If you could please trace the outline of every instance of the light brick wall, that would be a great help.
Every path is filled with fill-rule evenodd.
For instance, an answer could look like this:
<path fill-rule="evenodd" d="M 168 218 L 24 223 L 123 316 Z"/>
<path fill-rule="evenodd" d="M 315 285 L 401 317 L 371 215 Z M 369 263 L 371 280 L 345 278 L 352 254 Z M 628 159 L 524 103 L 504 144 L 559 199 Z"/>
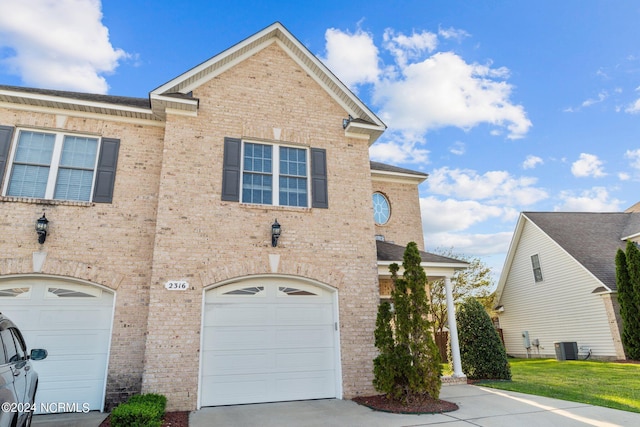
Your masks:
<path fill-rule="evenodd" d="M 424 250 L 424 239 L 422 231 L 422 227 L 418 187 L 416 184 L 378 179 L 374 179 L 373 184 L 373 192 L 379 192 L 386 196 L 389 201 L 391 208 L 391 214 L 387 224 L 381 225 L 375 225 L 376 234 L 383 235 L 386 241 L 402 246 L 406 246 L 409 242 L 414 241 L 420 250 Z"/>
<path fill-rule="evenodd" d="M 0 124 L 66 131 L 84 132 L 121 140 L 113 204 L 95 204 L 0 198 L 3 215 L 0 226 L 0 281 L 3 275 L 33 274 L 32 253 L 40 250 L 33 225 L 44 209 L 50 222 L 50 233 L 43 248 L 48 254 L 41 273 L 80 279 L 108 287 L 117 293 L 107 384 L 107 409 L 140 391 L 164 393 L 169 399 L 169 409 L 195 409 L 197 399 L 202 297 L 204 289 L 228 279 L 270 273 L 269 254 L 280 254 L 279 274 L 298 276 L 328 284 L 338 291 L 344 397 L 372 393 L 372 361 L 377 353 L 372 341 L 379 296 L 374 234 L 378 233 L 399 244 L 415 241 L 423 248 L 417 186 L 375 181 L 372 189 L 367 141 L 346 138 L 341 124 L 347 113 L 275 43 L 194 91 L 200 101 L 198 117 L 168 115 L 164 128 L 150 123 L 118 121 L 114 118 L 80 117 L 0 108 Z M 221 201 L 223 137 L 238 137 L 327 149 L 329 209 L 309 209 L 257 206 Z M 391 222 L 383 227 L 374 226 L 371 197 L 374 188 L 388 196 L 392 205 Z M 191 286 L 184 292 L 166 292 L 164 282 L 175 279 L 187 280 Z M 277 249 L 270 246 L 270 226 L 276 217 L 283 228 Z"/>
<path fill-rule="evenodd" d="M 621 337 L 622 331 L 622 319 L 620 313 L 620 306 L 618 301 L 617 294 L 603 294 L 602 297 L 611 332 L 611 334 L 617 359 L 622 360 L 626 359 Z"/>
<path fill-rule="evenodd" d="M 80 118 L 44 112 L 40 113 L 0 108 L 0 124 L 58 131 L 77 131 L 121 139 L 113 204 L 93 204 L 0 197 L 2 216 L 0 220 L 0 280 L 6 275 L 33 274 L 32 253 L 41 250 L 33 225 L 45 210 L 49 222 L 50 232 L 42 249 L 48 253 L 41 274 L 81 279 L 105 286 L 116 291 L 116 302 L 107 385 L 107 408 L 132 394 L 140 391 L 145 340 L 152 255 L 155 227 L 155 217 L 162 151 L 163 128 L 159 127 L 90 118 Z M 8 179 L 8 169 L 3 179 Z"/>
<path fill-rule="evenodd" d="M 376 354 L 373 341 L 378 295 L 370 174 L 367 141 L 345 138 L 341 120 L 348 114 L 275 43 L 193 91 L 200 101 L 198 117 L 169 115 L 166 123 L 165 154 L 162 167 L 151 290 L 146 361 L 142 390 L 167 394 L 169 409 L 195 409 L 197 400 L 198 367 L 203 289 L 227 278 L 270 273 L 268 254 L 279 254 L 281 258 L 279 273 L 296 275 L 329 284 L 338 290 L 344 396 L 349 397 L 359 393 L 372 393 L 372 360 Z M 248 205 L 221 201 L 223 137 L 254 138 L 277 142 L 275 128 L 280 129 L 280 141 L 327 150 L 329 209 L 307 209 Z M 187 292 L 170 292 L 162 287 L 170 279 L 186 279 L 192 286 Z M 278 248 L 271 248 L 270 227 L 276 217 L 283 228 Z M 175 378 L 179 366 L 180 379 Z"/>

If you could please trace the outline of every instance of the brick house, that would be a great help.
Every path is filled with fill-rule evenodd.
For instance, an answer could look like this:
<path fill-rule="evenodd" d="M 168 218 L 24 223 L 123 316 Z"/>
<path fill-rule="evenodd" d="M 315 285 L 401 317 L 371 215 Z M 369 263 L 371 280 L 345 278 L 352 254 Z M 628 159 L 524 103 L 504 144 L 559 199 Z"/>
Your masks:
<path fill-rule="evenodd" d="M 201 406 L 317 398 L 345 398 L 374 392 L 372 385 L 373 334 L 378 303 L 388 292 L 388 263 L 401 260 L 402 247 L 413 240 L 423 249 L 418 187 L 427 174 L 369 161 L 368 149 L 384 131 L 386 126 L 281 24 L 276 23 L 150 92 L 146 99 L 0 86 L 0 310 L 20 325 L 30 346 L 48 348 L 49 358 L 35 363 L 40 375 L 39 400 L 89 403 L 91 409 L 104 410 L 138 392 L 157 392 L 168 396 L 168 410 L 191 410 Z M 465 263 L 423 253 L 424 265 L 429 277 L 449 277 Z M 44 215 L 49 223 L 45 242 L 39 243 L 33 224 Z M 281 234 L 275 242 L 271 231 L 277 221 Z"/>

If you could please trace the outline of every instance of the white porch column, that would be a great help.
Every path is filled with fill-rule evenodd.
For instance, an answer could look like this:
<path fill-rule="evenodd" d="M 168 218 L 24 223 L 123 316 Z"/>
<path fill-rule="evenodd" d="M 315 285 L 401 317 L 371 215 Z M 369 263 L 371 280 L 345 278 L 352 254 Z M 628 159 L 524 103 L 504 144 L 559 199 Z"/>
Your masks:
<path fill-rule="evenodd" d="M 450 276 L 445 276 L 445 285 L 447 308 L 449 330 L 451 346 L 451 355 L 453 363 L 453 377 L 465 377 L 465 375 L 462 371 L 461 365 L 461 361 L 457 327 L 455 317 L 455 308 L 452 294 L 451 281 Z"/>

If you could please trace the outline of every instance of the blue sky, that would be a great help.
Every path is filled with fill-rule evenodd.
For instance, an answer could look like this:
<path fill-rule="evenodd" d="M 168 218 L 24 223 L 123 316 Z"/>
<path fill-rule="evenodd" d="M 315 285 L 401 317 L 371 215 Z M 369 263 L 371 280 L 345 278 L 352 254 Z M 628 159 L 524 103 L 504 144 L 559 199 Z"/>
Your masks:
<path fill-rule="evenodd" d="M 453 248 L 454 252 L 481 257 L 499 274 L 520 211 L 621 211 L 639 201 L 640 157 L 640 3 L 633 1 L 558 0 L 518 1 L 330 1 L 316 2 L 286 1 L 176 1 L 0 0 L 0 84 L 146 97 L 150 91 L 272 23 L 281 22 L 387 123 L 388 130 L 371 149 L 372 159 L 430 173 L 420 192 L 426 248 Z"/>

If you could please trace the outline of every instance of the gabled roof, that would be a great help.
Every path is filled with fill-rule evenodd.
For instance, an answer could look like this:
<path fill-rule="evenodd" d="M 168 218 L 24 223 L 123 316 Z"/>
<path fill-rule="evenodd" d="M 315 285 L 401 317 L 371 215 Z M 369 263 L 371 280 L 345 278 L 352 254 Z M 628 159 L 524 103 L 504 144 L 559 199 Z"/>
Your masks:
<path fill-rule="evenodd" d="M 602 283 L 606 291 L 616 291 L 615 256 L 618 248 L 624 249 L 626 244 L 624 240 L 630 231 L 640 232 L 640 213 L 595 213 L 581 212 L 577 213 L 559 212 L 523 212 L 519 219 L 498 285 L 497 291 L 499 299 L 517 249 L 525 222 L 530 222 L 549 237 L 593 276 Z"/>
<path fill-rule="evenodd" d="M 401 265 L 404 257 L 405 247 L 384 241 L 376 240 L 377 254 L 377 258 L 378 262 L 394 262 Z M 468 263 L 464 261 L 439 255 L 423 251 L 419 251 L 421 258 L 423 264 L 439 265 L 440 266 L 458 268 L 464 268 L 468 267 Z"/>
<path fill-rule="evenodd" d="M 345 132 L 350 133 L 368 135 L 370 145 L 383 133 L 387 126 L 365 105 L 315 56 L 280 23 L 276 22 L 259 32 L 195 67 L 170 81 L 151 91 L 150 96 L 154 112 L 163 116 L 165 108 L 170 108 L 194 112 L 197 107 L 197 100 L 186 98 L 178 99 L 169 97 L 173 94 L 188 95 L 191 91 L 244 60 L 274 43 L 276 43 L 302 68 L 337 102 L 342 106 L 350 117 L 345 123 Z"/>

